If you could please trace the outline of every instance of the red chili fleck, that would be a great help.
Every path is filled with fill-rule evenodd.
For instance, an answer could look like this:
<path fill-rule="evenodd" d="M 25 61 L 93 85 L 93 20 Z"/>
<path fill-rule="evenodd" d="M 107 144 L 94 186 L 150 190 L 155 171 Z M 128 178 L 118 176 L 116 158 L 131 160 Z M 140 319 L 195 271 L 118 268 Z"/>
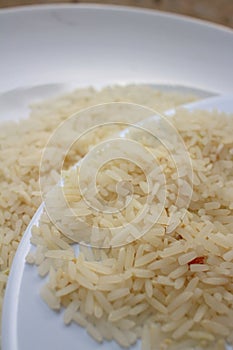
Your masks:
<path fill-rule="evenodd" d="M 204 264 L 205 262 L 205 258 L 203 255 L 202 257 L 198 257 L 189 262 L 188 265 L 195 264 Z"/>

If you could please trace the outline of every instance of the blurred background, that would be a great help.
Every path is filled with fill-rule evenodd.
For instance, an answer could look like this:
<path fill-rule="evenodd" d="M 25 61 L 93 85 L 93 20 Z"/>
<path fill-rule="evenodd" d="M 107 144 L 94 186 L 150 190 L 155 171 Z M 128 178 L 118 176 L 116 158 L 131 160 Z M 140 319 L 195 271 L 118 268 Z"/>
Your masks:
<path fill-rule="evenodd" d="M 233 0 L 111 0 L 91 1 L 81 0 L 83 1 L 75 0 L 0 0 L 0 8 L 25 5 L 41 4 L 64 3 L 99 3 L 106 4 L 123 5 L 154 9 L 176 13 L 182 14 L 206 20 L 210 21 L 227 26 L 233 28 Z"/>

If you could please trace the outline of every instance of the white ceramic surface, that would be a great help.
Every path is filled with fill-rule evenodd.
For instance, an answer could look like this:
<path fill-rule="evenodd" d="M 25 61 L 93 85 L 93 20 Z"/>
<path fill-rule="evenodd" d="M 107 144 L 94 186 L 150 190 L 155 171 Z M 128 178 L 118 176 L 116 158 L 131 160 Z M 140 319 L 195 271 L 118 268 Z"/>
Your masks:
<path fill-rule="evenodd" d="M 90 85 L 100 86 L 110 83 L 140 82 L 185 85 L 221 93 L 229 93 L 233 91 L 233 72 L 232 68 L 233 48 L 233 31 L 223 27 L 185 17 L 152 11 L 110 6 L 90 5 L 46 5 L 18 9 L 0 10 L 0 92 L 26 86 L 75 81 L 79 85 Z"/>
<path fill-rule="evenodd" d="M 41 299 L 39 295 L 39 291 L 45 280 L 40 278 L 37 274 L 36 267 L 30 266 L 25 263 L 25 258 L 31 247 L 30 242 L 31 227 L 37 223 L 42 209 L 42 205 L 38 210 L 27 230 L 22 240 L 15 257 L 11 271 L 4 302 L 3 319 L 3 350 L 56 350 L 72 349 L 89 350 L 95 349 L 106 350 L 118 350 L 121 348 L 114 342 L 105 342 L 102 344 L 95 343 L 88 335 L 85 330 L 74 324 L 67 326 L 63 325 L 62 312 L 58 313 L 50 310 L 47 306 Z M 209 110 L 216 109 L 228 113 L 233 113 L 233 100 L 232 96 L 218 96 L 195 103 L 190 104 L 186 106 L 189 110 L 200 109 Z M 140 346 L 139 342 L 131 349 L 139 350 Z M 167 114 L 170 115 L 174 113 L 171 109 Z"/>

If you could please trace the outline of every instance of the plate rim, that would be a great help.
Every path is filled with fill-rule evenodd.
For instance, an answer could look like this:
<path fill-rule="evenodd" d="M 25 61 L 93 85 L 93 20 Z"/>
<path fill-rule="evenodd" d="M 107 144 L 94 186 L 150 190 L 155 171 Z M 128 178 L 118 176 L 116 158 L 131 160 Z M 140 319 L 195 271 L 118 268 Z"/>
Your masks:
<path fill-rule="evenodd" d="M 125 12 L 132 13 L 148 15 L 152 15 L 169 19 L 178 20 L 182 22 L 191 23 L 195 25 L 200 25 L 210 29 L 214 29 L 219 30 L 226 33 L 233 34 L 233 28 L 227 26 L 219 23 L 211 22 L 211 21 L 173 12 L 141 7 L 112 4 L 111 5 L 107 4 L 83 3 L 57 3 L 53 4 L 42 4 L 17 6 L 1 8 L 0 11 L 0 16 L 11 14 L 16 14 L 41 11 L 68 9 L 73 9 L 101 11 Z"/>
<path fill-rule="evenodd" d="M 53 26 L 49 28 L 55 28 L 54 21 L 57 17 L 67 19 L 72 12 L 74 21 L 81 16 L 90 19 L 109 17 L 119 22 L 122 16 L 126 24 L 128 18 L 133 22 L 141 21 L 145 22 L 147 21 L 156 27 L 157 23 L 162 23 L 169 28 L 175 27 L 178 30 L 187 31 L 192 37 L 192 33 L 198 34 L 200 37 L 202 32 L 205 39 L 210 38 L 212 43 L 215 41 L 215 37 L 219 37 L 220 46 L 226 47 L 224 51 L 229 52 L 228 56 L 221 53 L 220 61 L 222 62 L 221 56 L 228 61 L 231 53 L 231 42 L 233 45 L 233 29 L 217 24 L 183 15 L 151 9 L 133 7 L 127 6 L 85 3 L 60 3 L 56 4 L 48 4 L 13 7 L 0 9 L 0 22 L 2 22 L 3 32 L 0 36 L 4 47 L 8 48 L 7 42 L 10 28 L 6 22 L 29 21 L 35 19 L 37 24 L 39 19 L 44 20 L 46 24 L 51 15 Z M 227 74 L 224 81 L 221 76 L 218 80 L 213 78 L 207 79 L 207 83 L 203 79 L 200 87 L 209 90 L 208 81 L 215 84 L 211 91 L 217 93 L 228 93 L 232 91 L 232 85 Z M 146 72 L 146 80 L 141 73 L 143 71 L 138 61 L 136 66 L 139 71 L 139 78 L 135 79 L 135 75 L 132 67 L 127 67 L 126 72 L 131 83 L 151 83 L 150 76 Z M 19 88 L 21 85 L 22 77 L 16 78 L 16 83 L 4 75 L 3 80 L 0 85 L 0 92 L 4 92 L 13 88 Z M 159 75 L 158 83 L 164 83 L 171 82 L 169 77 L 165 76 L 165 80 Z M 115 75 L 107 85 L 111 85 L 119 82 Z M 187 85 L 187 80 L 183 74 L 180 84 Z M 49 82 L 57 82 L 57 78 L 51 72 L 51 78 Z M 195 79 L 195 83 L 191 85 L 199 89 L 201 83 Z M 197 46 L 202 39 L 196 36 L 195 42 Z M 73 74 L 69 73 L 68 82 L 72 81 Z M 101 84 L 101 78 L 97 75 L 97 84 Z M 45 83 L 38 76 L 37 83 Z M 33 68 L 33 64 L 29 64 L 29 73 Z M 212 51 L 216 52 L 216 44 L 212 47 Z M 126 77 L 121 76 L 120 80 L 124 82 Z M 196 69 L 198 69 L 198 60 L 196 60 Z M 87 86 L 87 80 L 81 84 Z M 208 47 L 208 42 L 206 42 L 204 47 Z M 39 33 L 38 25 L 35 30 Z M 172 32 L 169 29 L 169 38 Z M 58 80 L 59 84 L 64 80 Z M 18 43 L 20 38 L 15 41 Z M 228 43 L 227 47 L 224 42 Z M 209 68 L 213 67 L 212 63 Z M 28 83 L 31 84 L 30 78 Z"/>

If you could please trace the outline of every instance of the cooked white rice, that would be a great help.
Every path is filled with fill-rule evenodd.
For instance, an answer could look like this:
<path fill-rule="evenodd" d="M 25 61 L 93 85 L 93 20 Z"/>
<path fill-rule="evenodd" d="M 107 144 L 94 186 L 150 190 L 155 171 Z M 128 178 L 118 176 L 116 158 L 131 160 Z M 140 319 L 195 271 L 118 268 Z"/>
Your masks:
<path fill-rule="evenodd" d="M 232 123 L 227 116 L 218 113 L 196 112 L 191 114 L 183 110 L 172 120 L 183 138 L 191 156 L 194 173 L 194 192 L 186 215 L 182 217 L 182 221 L 168 232 L 168 221 L 177 209 L 172 206 L 174 197 L 170 197 L 157 224 L 141 238 L 127 245 L 114 249 L 102 250 L 80 247 L 80 253 L 76 257 L 69 240 L 50 223 L 46 214 L 42 216 L 39 227 L 33 227 L 32 242 L 37 248 L 35 253 L 29 255 L 28 262 L 37 265 L 42 276 L 49 274 L 49 282 L 40 294 L 52 309 L 65 307 L 64 322 L 68 324 L 73 321 L 86 328 L 89 334 L 99 342 L 114 339 L 122 346 L 128 347 L 142 337 L 142 349 L 185 349 L 195 345 L 221 349 L 225 340 L 232 342 L 233 318 L 233 239 L 231 234 L 233 227 L 232 213 L 233 207 L 232 175 L 233 147 L 233 134 Z M 7 278 L 13 257 L 23 232 L 40 203 L 38 180 L 38 169 L 42 150 L 52 132 L 60 122 L 81 108 L 103 102 L 120 101 L 129 101 L 145 105 L 161 111 L 195 99 L 194 97 L 171 93 L 161 93 L 143 85 L 108 88 L 98 92 L 92 89 L 82 89 L 62 98 L 32 107 L 31 118 L 16 125 L 12 123 L 4 124 L 0 131 L 1 146 L 0 150 L 1 170 L 0 180 L 1 196 L 0 200 L 1 266 L 0 282 L 2 303 Z M 122 168 L 139 185 L 137 189 L 140 199 L 146 194 L 145 182 L 140 172 L 135 168 L 128 170 L 126 162 L 108 165 L 103 171 L 102 176 L 98 180 L 103 189 L 104 195 L 108 195 L 105 187 L 106 171 L 111 183 L 115 184 L 122 175 Z M 93 138 L 84 140 L 78 149 L 73 149 L 65 161 L 67 168 L 79 160 L 89 149 L 91 144 L 96 144 L 107 137 L 105 133 L 99 133 Z M 73 169 L 66 174 L 65 188 L 68 192 L 70 205 L 77 203 L 77 197 L 70 195 L 75 187 Z M 165 167 L 166 179 L 171 186 L 175 169 L 170 167 L 170 163 L 161 157 L 161 164 Z M 53 183 L 57 181 L 59 175 L 53 172 Z M 99 216 L 97 220 L 103 219 L 102 224 L 107 225 L 106 218 Z M 122 217 L 123 221 L 126 215 L 131 215 L 129 209 Z M 140 210 L 140 201 L 136 205 L 136 210 Z M 109 129 L 107 136 L 116 131 Z M 59 152 L 58 144 L 55 152 Z"/>

